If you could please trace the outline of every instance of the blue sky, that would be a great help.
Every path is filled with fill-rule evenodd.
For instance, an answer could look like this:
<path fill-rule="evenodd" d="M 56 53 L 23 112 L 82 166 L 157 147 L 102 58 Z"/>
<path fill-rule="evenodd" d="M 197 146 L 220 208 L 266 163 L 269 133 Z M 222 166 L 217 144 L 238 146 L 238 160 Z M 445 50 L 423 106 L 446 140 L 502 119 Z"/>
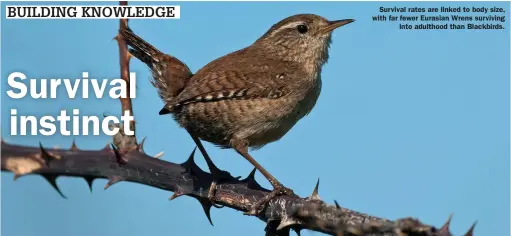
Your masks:
<path fill-rule="evenodd" d="M 135 32 L 160 49 L 182 59 L 194 72 L 217 57 L 249 45 L 277 21 L 296 13 L 315 13 L 331 19 L 355 18 L 356 22 L 334 32 L 329 61 L 323 69 L 323 90 L 317 105 L 311 114 L 298 123 L 282 140 L 252 153 L 254 157 L 283 183 L 304 197 L 311 193 L 317 178 L 321 178 L 320 196 L 331 204 L 335 200 L 345 207 L 377 216 L 393 219 L 410 216 L 417 217 L 427 223 L 439 226 L 454 212 L 452 228 L 456 236 L 463 233 L 477 219 L 476 235 L 509 235 L 510 184 L 509 139 L 510 40 L 509 23 L 505 23 L 506 30 L 414 31 L 399 30 L 396 23 L 371 21 L 380 7 L 498 6 L 505 8 L 509 17 L 509 2 L 482 3 L 395 2 L 171 2 L 181 5 L 181 20 L 131 20 L 130 25 Z M 213 209 L 212 215 L 215 226 L 211 227 L 196 201 L 190 198 L 179 198 L 171 202 L 167 200 L 172 193 L 137 184 L 121 183 L 104 192 L 105 180 L 95 181 L 92 195 L 83 179 L 61 178 L 57 181 L 68 198 L 64 200 L 39 176 L 23 177 L 13 183 L 11 173 L 2 173 L 2 236 L 52 235 L 56 236 L 115 235 L 133 236 L 162 234 L 183 235 L 263 235 L 264 222 L 229 209 Z M 111 99 L 69 99 L 62 93 L 56 100 L 11 99 L 6 96 L 8 74 L 17 71 L 25 72 L 29 78 L 80 78 L 82 71 L 88 71 L 91 78 L 119 78 L 117 43 L 113 39 L 118 28 L 118 20 L 6 20 L 2 18 L 1 107 L 1 134 L 8 142 L 34 146 L 40 141 L 47 146 L 70 147 L 73 137 L 9 136 L 9 110 L 16 107 L 21 115 L 58 115 L 60 110 L 78 108 L 83 115 L 120 115 L 119 101 Z M 136 59 L 130 64 L 138 79 L 137 98 L 133 101 L 139 139 L 147 136 L 146 149 L 151 155 L 165 150 L 164 160 L 179 162 L 185 160 L 194 146 L 186 132 L 167 116 L 158 116 L 162 104 L 148 79 L 150 75 L 148 69 Z M 221 150 L 207 143 L 206 148 L 219 167 L 244 177 L 252 168 L 249 163 L 231 150 Z M 109 137 L 75 137 L 79 148 L 99 149 L 109 141 Z M 265 186 L 270 186 L 259 173 L 257 178 Z M 200 166 L 205 167 L 203 160 L 198 158 Z M 319 235 L 306 231 L 303 235 Z"/>

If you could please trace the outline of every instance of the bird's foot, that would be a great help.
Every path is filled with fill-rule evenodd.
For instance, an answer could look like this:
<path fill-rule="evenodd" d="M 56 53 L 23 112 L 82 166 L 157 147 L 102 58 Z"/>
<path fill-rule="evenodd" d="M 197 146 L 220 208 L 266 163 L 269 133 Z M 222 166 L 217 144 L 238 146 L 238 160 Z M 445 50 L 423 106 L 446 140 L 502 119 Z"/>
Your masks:
<path fill-rule="evenodd" d="M 239 179 L 241 177 L 233 177 L 229 172 L 221 170 L 217 168 L 213 168 L 212 167 L 211 172 L 213 179 L 210 186 L 208 193 L 208 199 L 212 202 L 214 202 L 215 198 L 215 194 L 217 187 L 218 184 L 228 182 L 230 181 Z"/>
<path fill-rule="evenodd" d="M 243 214 L 254 216 L 259 215 L 266 205 L 274 198 L 278 196 L 284 195 L 291 196 L 297 196 L 292 190 L 286 187 L 279 183 L 279 184 L 275 185 L 273 191 L 268 194 L 252 205 L 249 211 L 248 211 Z"/>

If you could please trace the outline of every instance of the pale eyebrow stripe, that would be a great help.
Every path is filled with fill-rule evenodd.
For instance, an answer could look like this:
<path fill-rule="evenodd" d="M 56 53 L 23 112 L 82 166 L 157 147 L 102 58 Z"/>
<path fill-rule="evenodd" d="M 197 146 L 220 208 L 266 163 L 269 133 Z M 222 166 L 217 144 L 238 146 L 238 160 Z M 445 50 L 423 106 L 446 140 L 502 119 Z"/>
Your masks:
<path fill-rule="evenodd" d="M 272 36 L 278 32 L 279 32 L 284 29 L 287 29 L 292 28 L 304 23 L 305 22 L 291 22 L 287 24 L 274 31 L 269 35 Z"/>

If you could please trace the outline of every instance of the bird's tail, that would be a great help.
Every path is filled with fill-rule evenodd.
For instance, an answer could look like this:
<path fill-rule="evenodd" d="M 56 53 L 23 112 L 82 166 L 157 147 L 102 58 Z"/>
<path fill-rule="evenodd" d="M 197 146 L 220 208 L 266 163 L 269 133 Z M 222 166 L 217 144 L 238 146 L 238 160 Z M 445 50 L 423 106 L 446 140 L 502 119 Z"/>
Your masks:
<path fill-rule="evenodd" d="M 158 90 L 160 98 L 166 103 L 171 102 L 173 98 L 179 94 L 184 88 L 192 74 L 189 68 L 182 62 L 178 59 L 169 55 L 163 53 L 137 35 L 129 28 L 125 30 L 120 30 L 120 33 L 130 48 L 129 51 L 133 56 L 143 62 L 151 69 L 153 76 L 152 83 Z"/>
<path fill-rule="evenodd" d="M 162 59 L 163 53 L 147 42 L 137 35 L 129 28 L 120 32 L 126 42 L 131 48 L 129 51 L 132 55 L 146 64 L 150 67 L 152 67 L 154 63 L 158 63 Z"/>

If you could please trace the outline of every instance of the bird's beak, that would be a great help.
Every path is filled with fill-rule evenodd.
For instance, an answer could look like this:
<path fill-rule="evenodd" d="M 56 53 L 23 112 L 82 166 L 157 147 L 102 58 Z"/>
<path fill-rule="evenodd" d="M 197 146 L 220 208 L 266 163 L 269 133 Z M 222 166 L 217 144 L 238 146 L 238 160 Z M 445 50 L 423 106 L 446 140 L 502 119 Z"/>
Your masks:
<path fill-rule="evenodd" d="M 340 27 L 353 22 L 356 21 L 353 19 L 342 19 L 344 20 L 329 21 L 327 26 L 326 26 L 320 30 L 322 34 L 328 33 L 339 27 Z"/>

